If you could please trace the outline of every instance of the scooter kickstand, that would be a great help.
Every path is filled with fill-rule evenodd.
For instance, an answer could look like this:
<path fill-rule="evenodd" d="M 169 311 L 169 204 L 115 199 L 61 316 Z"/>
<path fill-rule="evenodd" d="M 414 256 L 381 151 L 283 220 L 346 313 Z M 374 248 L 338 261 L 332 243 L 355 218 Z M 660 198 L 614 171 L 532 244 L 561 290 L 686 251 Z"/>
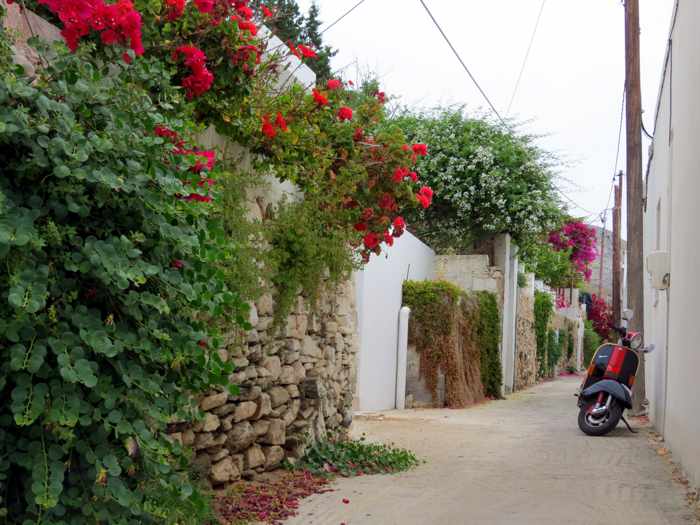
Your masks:
<path fill-rule="evenodd" d="M 622 420 L 625 424 L 630 432 L 634 434 L 638 433 L 639 432 L 632 429 L 632 428 L 623 415 L 621 418 Z"/>

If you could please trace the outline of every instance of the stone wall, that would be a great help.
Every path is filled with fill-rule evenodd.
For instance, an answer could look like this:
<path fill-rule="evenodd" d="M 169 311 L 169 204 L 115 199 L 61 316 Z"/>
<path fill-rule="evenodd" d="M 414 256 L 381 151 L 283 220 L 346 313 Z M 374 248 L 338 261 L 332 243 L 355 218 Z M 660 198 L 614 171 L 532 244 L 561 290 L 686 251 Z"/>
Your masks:
<path fill-rule="evenodd" d="M 529 387 L 537 383 L 538 366 L 537 359 L 537 347 L 535 330 L 534 309 L 534 298 L 521 290 L 518 299 L 517 311 L 516 356 L 516 372 L 514 390 L 521 390 Z"/>
<path fill-rule="evenodd" d="M 275 329 L 273 325 L 273 302 L 269 295 L 264 296 L 252 306 L 250 321 L 254 328 L 249 333 L 230 333 L 228 345 L 218 352 L 237 367 L 230 382 L 239 386 L 239 394 L 234 396 L 224 392 L 213 392 L 201 398 L 200 407 L 206 417 L 193 428 L 182 428 L 172 436 L 185 445 L 192 447 L 196 453 L 195 468 L 215 486 L 278 467 L 285 458 L 293 460 L 301 457 L 309 443 L 337 434 L 343 435 L 352 422 L 351 406 L 356 382 L 356 357 L 359 346 L 356 329 L 355 291 L 351 280 L 331 293 L 324 293 L 313 313 L 300 297 L 284 328 Z"/>

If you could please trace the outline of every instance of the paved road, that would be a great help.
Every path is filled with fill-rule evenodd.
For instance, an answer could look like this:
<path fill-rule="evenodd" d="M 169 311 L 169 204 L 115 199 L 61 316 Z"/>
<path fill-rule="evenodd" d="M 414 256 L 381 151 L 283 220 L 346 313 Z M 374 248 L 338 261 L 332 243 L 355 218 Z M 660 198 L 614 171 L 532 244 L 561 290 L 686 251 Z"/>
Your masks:
<path fill-rule="evenodd" d="M 684 499 L 684 492 L 671 479 L 671 466 L 650 447 L 647 431 L 634 435 L 621 427 L 605 438 L 589 438 L 577 429 L 574 392 L 579 380 L 567 378 L 543 384 L 502 401 L 494 402 L 463 410 L 435 410 L 390 412 L 382 419 L 356 420 L 354 433 L 366 432 L 369 439 L 395 443 L 412 449 L 428 462 L 411 472 L 393 476 L 375 476 L 339 480 L 336 492 L 314 496 L 302 502 L 300 515 L 288 523 L 295 525 L 464 525 L 499 524 L 510 525 L 598 525 L 687 525 L 696 523 Z"/>

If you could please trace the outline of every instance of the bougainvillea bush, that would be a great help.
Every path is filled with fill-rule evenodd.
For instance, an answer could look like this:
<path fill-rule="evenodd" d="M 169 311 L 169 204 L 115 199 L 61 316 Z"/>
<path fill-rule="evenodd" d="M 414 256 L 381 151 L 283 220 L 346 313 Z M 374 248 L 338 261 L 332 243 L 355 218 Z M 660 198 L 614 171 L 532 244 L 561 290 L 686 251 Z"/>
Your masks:
<path fill-rule="evenodd" d="M 227 247 L 219 236 L 220 227 L 210 218 L 208 200 L 216 196 L 217 173 L 212 153 L 200 150 L 186 139 L 188 129 L 166 115 L 170 93 L 164 88 L 157 103 L 138 85 L 143 78 L 168 77 L 147 63 L 130 67 L 90 61 L 81 52 L 56 56 L 33 84 L 4 62 L 0 69 L 0 249 L 0 348 L 4 357 L 0 366 L 0 482 L 1 506 L 9 523 L 201 523 L 207 505 L 188 478 L 184 451 L 165 437 L 166 424 L 193 418 L 192 394 L 226 382 L 230 369 L 217 356 L 218 340 L 208 321 L 221 315 L 244 324 L 245 307 L 234 291 L 225 288 L 217 264 Z"/>
<path fill-rule="evenodd" d="M 579 221 L 568 221 L 561 229 L 551 232 L 548 239 L 550 244 L 554 250 L 559 252 L 566 251 L 575 270 L 581 274 L 586 281 L 590 280 L 592 273 L 591 264 L 597 259 L 596 229 Z"/>
<path fill-rule="evenodd" d="M 438 251 L 469 252 L 475 242 L 499 233 L 510 233 L 519 245 L 523 245 L 548 233 L 558 226 L 561 217 L 560 204 L 554 189 L 552 161 L 533 142 L 532 138 L 520 135 L 488 120 L 468 117 L 461 108 L 416 114 L 406 113 L 395 120 L 413 142 L 429 142 L 431 155 L 417 162 L 424 181 L 437 192 L 431 209 L 417 211 L 409 216 L 412 229 Z"/>
<path fill-rule="evenodd" d="M 611 305 L 606 302 L 604 298 L 593 294 L 591 303 L 588 307 L 587 317 L 592 324 L 593 328 L 602 340 L 609 340 L 611 331 L 613 326 L 612 320 L 613 318 Z"/>

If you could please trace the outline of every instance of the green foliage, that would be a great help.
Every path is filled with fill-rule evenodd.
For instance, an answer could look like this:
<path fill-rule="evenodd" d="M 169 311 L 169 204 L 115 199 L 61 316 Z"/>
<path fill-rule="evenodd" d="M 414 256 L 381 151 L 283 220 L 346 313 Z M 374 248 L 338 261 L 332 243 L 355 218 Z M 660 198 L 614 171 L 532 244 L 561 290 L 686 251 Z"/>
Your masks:
<path fill-rule="evenodd" d="M 560 332 L 550 329 L 547 335 L 547 369 L 546 367 L 547 376 L 552 377 L 555 371 L 557 363 L 561 357 L 564 338 Z"/>
<path fill-rule="evenodd" d="M 0 255 L 0 346 L 6 358 L 0 366 L 0 385 L 5 401 L 0 409 L 0 482 L 7 519 L 12 523 L 92 524 L 97 523 L 202 523 L 206 518 L 207 502 L 188 478 L 184 451 L 165 437 L 168 422 L 191 420 L 196 413 L 191 394 L 225 384 L 231 369 L 213 352 L 219 339 L 208 321 L 221 316 L 243 322 L 246 307 L 235 292 L 225 286 L 220 268 L 229 247 L 220 224 L 206 206 L 180 198 L 184 186 L 187 193 L 202 191 L 191 181 L 192 155 L 174 155 L 171 146 L 152 133 L 156 124 L 166 125 L 186 136 L 189 128 L 167 116 L 174 95 L 168 87 L 168 73 L 156 63 L 140 60 L 130 67 L 88 60 L 84 54 L 68 55 L 60 53 L 34 84 L 0 64 Z M 155 99 L 139 86 L 149 82 L 163 86 Z M 183 261 L 182 268 L 173 267 L 173 260 Z"/>
<path fill-rule="evenodd" d="M 478 292 L 472 296 L 477 300 L 471 305 L 470 296 L 451 283 L 443 281 L 406 281 L 403 286 L 403 304 L 411 308 L 410 338 L 421 355 L 421 372 L 424 376 L 429 387 L 434 393 L 437 382 L 437 369 L 442 368 L 449 376 L 451 367 L 449 349 L 455 345 L 453 338 L 453 326 L 460 302 L 464 307 L 462 314 L 465 323 L 474 324 L 474 332 L 480 356 L 481 377 L 485 395 L 500 399 L 501 393 L 502 375 L 499 350 L 501 329 L 498 305 L 494 294 L 486 292 Z"/>
<path fill-rule="evenodd" d="M 552 159 L 535 145 L 533 138 L 505 130 L 502 126 L 484 119 L 466 117 L 462 107 L 418 114 L 406 113 L 395 120 L 412 142 L 430 143 L 430 155 L 417 161 L 423 181 L 435 191 L 434 205 L 426 210 L 418 210 L 409 216 L 409 223 L 418 236 L 440 252 L 451 251 L 467 254 L 476 241 L 501 233 L 510 233 L 519 245 L 526 245 L 555 228 L 561 220 L 561 206 L 554 188 Z"/>
<path fill-rule="evenodd" d="M 594 354 L 598 347 L 602 344 L 602 340 L 595 330 L 591 321 L 586 320 L 585 324 L 583 341 L 584 363 L 587 367 L 593 359 Z"/>
<path fill-rule="evenodd" d="M 365 474 L 384 474 L 395 473 L 410 470 L 421 463 L 412 451 L 385 444 L 367 442 L 364 434 L 359 440 L 341 441 L 325 441 L 314 444 L 307 452 L 298 465 L 298 468 L 306 469 L 315 474 L 320 475 L 336 474 L 347 477 Z"/>
<path fill-rule="evenodd" d="M 576 270 L 571 261 L 571 250 L 555 251 L 550 243 L 537 241 L 520 247 L 519 256 L 528 271 L 534 273 L 537 278 L 552 288 L 562 288 L 577 287 L 582 283 L 581 274 Z"/>
<path fill-rule="evenodd" d="M 537 346 L 538 370 L 539 376 L 543 377 L 547 374 L 548 368 L 548 350 L 549 346 L 548 329 L 554 306 L 551 296 L 547 293 L 539 291 L 535 291 L 534 313 L 535 325 L 535 331 Z"/>
<path fill-rule="evenodd" d="M 351 233 L 344 229 L 325 229 L 321 210 L 315 205 L 313 200 L 306 199 L 300 202 L 282 203 L 266 225 L 264 233 L 270 247 L 265 256 L 271 275 L 271 280 L 275 294 L 275 319 L 278 324 L 286 318 L 298 295 L 302 293 L 314 304 L 323 285 L 333 286 L 348 278 L 354 268 L 359 267 L 351 242 Z"/>
<path fill-rule="evenodd" d="M 527 285 L 527 279 L 525 274 L 521 272 L 519 272 L 517 278 L 517 283 L 519 288 L 525 288 Z"/>
<path fill-rule="evenodd" d="M 571 326 L 567 332 L 566 350 L 567 360 L 569 360 L 573 357 L 575 348 L 573 330 Z"/>
<path fill-rule="evenodd" d="M 499 349 L 500 343 L 501 326 L 498 305 L 494 293 L 483 292 L 477 292 L 479 308 L 477 331 L 478 345 L 481 352 L 481 376 L 485 394 L 494 398 L 501 398 L 502 374 Z"/>

